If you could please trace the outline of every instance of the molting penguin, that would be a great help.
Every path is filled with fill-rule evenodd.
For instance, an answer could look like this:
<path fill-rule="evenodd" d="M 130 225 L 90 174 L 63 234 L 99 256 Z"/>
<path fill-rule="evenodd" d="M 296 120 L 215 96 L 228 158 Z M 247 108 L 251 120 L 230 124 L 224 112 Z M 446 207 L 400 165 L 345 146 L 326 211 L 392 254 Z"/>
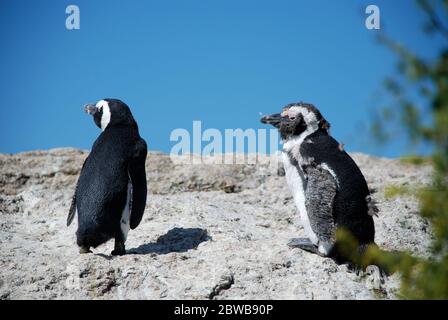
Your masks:
<path fill-rule="evenodd" d="M 147 146 L 145 141 L 140 137 L 138 127 L 128 106 L 120 100 L 114 99 L 102 99 L 95 105 L 91 104 L 85 105 L 85 111 L 93 116 L 95 124 L 101 128 L 102 132 L 93 145 L 91 152 L 84 163 L 78 180 L 67 221 L 67 227 L 72 221 L 77 211 L 78 215 L 77 243 L 80 248 L 80 253 L 91 252 L 89 247 L 96 247 L 112 238 L 115 238 L 115 245 L 112 255 L 125 255 L 125 243 L 129 229 L 135 229 L 139 224 L 142 218 L 146 204 L 147 190 L 145 164 L 147 153 Z"/>
<path fill-rule="evenodd" d="M 375 231 L 372 215 L 377 213 L 376 207 L 370 197 L 368 188 L 364 177 L 357 165 L 336 140 L 330 136 L 329 131 L 330 124 L 325 120 L 317 108 L 310 104 L 302 103 L 293 103 L 284 107 L 281 113 L 265 116 L 261 119 L 262 123 L 274 125 L 279 131 L 283 142 L 282 158 L 288 185 L 291 191 L 308 238 L 302 238 L 292 239 L 289 244 L 292 247 L 297 247 L 323 256 L 338 257 L 336 241 L 336 230 L 342 227 L 350 232 L 357 240 L 360 245 L 359 249 L 361 254 L 369 244 L 374 244 L 374 235 Z"/>

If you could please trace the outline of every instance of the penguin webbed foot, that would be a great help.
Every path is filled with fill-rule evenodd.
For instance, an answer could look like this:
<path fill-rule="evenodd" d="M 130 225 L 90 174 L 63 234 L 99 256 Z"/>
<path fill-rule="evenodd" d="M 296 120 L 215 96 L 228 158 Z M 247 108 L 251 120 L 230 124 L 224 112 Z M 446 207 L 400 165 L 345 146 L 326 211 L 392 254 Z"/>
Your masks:
<path fill-rule="evenodd" d="M 119 240 L 115 240 L 114 250 L 111 253 L 111 255 L 116 256 L 124 255 L 126 254 L 125 245 L 123 241 Z"/>
<path fill-rule="evenodd" d="M 112 256 L 119 256 L 124 255 L 127 253 L 124 251 L 114 249 L 111 253 Z"/>
<path fill-rule="evenodd" d="M 92 253 L 92 251 L 91 251 L 89 246 L 81 246 L 79 249 L 79 253 L 82 254 Z"/>
<path fill-rule="evenodd" d="M 306 251 L 320 255 L 322 254 L 318 251 L 318 247 L 314 244 L 313 244 L 309 238 L 293 238 L 289 240 L 288 245 L 289 247 L 294 248 L 299 248 L 305 251 Z"/>

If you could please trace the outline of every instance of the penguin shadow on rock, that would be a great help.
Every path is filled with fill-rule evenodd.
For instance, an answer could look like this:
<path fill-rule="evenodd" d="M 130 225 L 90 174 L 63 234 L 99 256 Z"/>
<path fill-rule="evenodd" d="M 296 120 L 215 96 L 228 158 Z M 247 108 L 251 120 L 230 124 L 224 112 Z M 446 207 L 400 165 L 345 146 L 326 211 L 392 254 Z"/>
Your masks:
<path fill-rule="evenodd" d="M 102 131 L 94 143 L 91 151 L 84 163 L 79 176 L 67 219 L 67 226 L 69 226 L 77 214 L 78 218 L 78 228 L 76 232 L 76 240 L 80 253 L 89 253 L 91 247 L 95 248 L 111 239 L 115 239 L 115 245 L 111 255 L 122 255 L 126 253 L 125 244 L 129 229 L 135 229 L 141 222 L 145 208 L 147 195 L 147 187 L 145 165 L 147 150 L 146 142 L 140 137 L 137 123 L 134 118 L 129 107 L 123 102 L 117 99 L 102 99 L 98 103 L 85 105 L 84 110 L 93 117 L 94 122 Z"/>
<path fill-rule="evenodd" d="M 346 263 L 347 252 L 340 252 L 341 247 L 336 232 L 345 229 L 356 243 L 356 248 L 352 248 L 348 255 L 363 254 L 370 247 L 377 247 L 374 241 L 375 231 L 373 217 L 378 211 L 369 191 L 366 180 L 356 163 L 337 141 L 329 133 L 330 124 L 313 104 L 299 102 L 286 105 L 279 113 L 265 116 L 260 119 L 262 123 L 272 125 L 278 129 L 282 140 L 282 160 L 285 171 L 286 181 L 290 190 L 307 237 L 291 239 L 288 244 L 291 248 L 296 248 L 322 256 L 332 258 L 337 264 Z M 368 274 L 372 274 L 376 278 L 382 278 L 385 272 L 375 265 L 369 265 L 366 270 Z M 355 264 L 355 270 L 359 270 L 360 266 Z"/>
<path fill-rule="evenodd" d="M 130 254 L 166 254 L 174 252 L 186 252 L 190 250 L 195 249 L 203 242 L 213 239 L 208 234 L 207 230 L 199 228 L 173 228 L 165 234 L 161 236 L 153 243 L 144 244 L 127 252 Z"/>

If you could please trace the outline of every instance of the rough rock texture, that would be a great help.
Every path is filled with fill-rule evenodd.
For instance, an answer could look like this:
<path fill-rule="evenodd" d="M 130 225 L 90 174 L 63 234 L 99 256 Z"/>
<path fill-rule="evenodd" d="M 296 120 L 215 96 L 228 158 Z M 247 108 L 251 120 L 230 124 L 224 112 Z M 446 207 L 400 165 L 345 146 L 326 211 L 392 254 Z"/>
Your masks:
<path fill-rule="evenodd" d="M 181 299 L 394 299 L 399 283 L 399 274 L 387 277 L 380 289 L 373 289 L 372 279 L 348 271 L 347 266 L 335 264 L 332 260 L 286 247 L 287 239 L 304 235 L 289 192 L 273 157 L 261 157 L 257 165 L 195 165 L 173 162 L 168 155 L 150 152 L 147 163 L 149 197 L 144 217 L 140 226 L 129 233 L 126 256 L 112 257 L 113 240 L 95 249 L 93 254 L 79 255 L 75 242 L 76 221 L 67 229 L 65 222 L 78 174 L 87 153 L 76 149 L 55 149 L 47 151 L 31 152 L 0 156 L 0 299 Z M 376 241 L 384 250 L 408 250 L 420 256 L 428 255 L 431 232 L 427 223 L 417 214 L 418 203 L 410 196 L 385 200 L 384 189 L 387 185 L 409 185 L 429 183 L 431 167 L 406 165 L 397 160 L 381 159 L 361 154 L 352 154 L 364 173 L 380 210 L 375 222 L 377 232 Z"/>

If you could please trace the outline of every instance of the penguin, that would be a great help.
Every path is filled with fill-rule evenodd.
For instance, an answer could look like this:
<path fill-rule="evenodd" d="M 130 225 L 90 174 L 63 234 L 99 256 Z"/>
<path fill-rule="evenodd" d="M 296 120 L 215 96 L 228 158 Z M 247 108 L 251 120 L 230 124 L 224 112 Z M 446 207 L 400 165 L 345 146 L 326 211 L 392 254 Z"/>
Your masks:
<path fill-rule="evenodd" d="M 113 238 L 115 243 L 112 255 L 125 255 L 125 243 L 129 229 L 135 229 L 142 220 L 147 198 L 147 187 L 145 165 L 147 153 L 147 143 L 140 137 L 138 127 L 129 107 L 123 102 L 117 99 L 104 99 L 94 104 L 88 104 L 84 106 L 84 111 L 92 116 L 95 123 L 102 131 L 94 143 L 91 151 L 83 165 L 77 183 L 67 219 L 67 227 L 71 224 L 76 213 L 78 217 L 78 228 L 76 233 L 77 243 L 80 253 L 89 253 L 91 247 L 95 248 Z"/>
<path fill-rule="evenodd" d="M 280 113 L 262 117 L 261 122 L 276 127 L 279 131 L 283 146 L 281 154 L 287 182 L 300 216 L 307 237 L 291 239 L 288 245 L 326 257 L 341 258 L 336 241 L 336 231 L 340 228 L 347 230 L 359 243 L 359 254 L 363 253 L 369 245 L 374 245 L 375 231 L 373 217 L 378 210 L 371 197 L 365 178 L 356 163 L 343 149 L 343 145 L 337 142 L 329 133 L 330 124 L 313 104 L 299 102 L 286 105 Z"/>

